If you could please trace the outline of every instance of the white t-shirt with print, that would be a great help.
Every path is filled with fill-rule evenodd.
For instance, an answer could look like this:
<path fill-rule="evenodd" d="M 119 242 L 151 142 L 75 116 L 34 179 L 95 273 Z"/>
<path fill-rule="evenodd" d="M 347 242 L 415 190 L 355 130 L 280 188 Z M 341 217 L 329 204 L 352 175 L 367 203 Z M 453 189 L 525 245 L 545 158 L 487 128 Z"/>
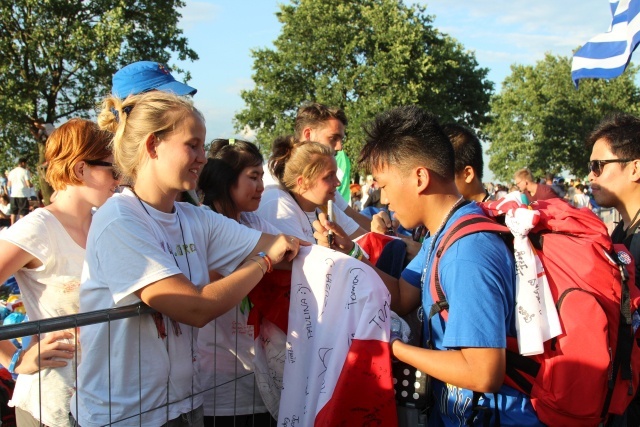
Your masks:
<path fill-rule="evenodd" d="M 209 283 L 209 270 L 215 270 L 226 276 L 233 272 L 255 247 L 261 234 L 219 214 L 185 203 L 176 203 L 174 213 L 160 212 L 141 202 L 129 189 L 109 199 L 94 216 L 87 243 L 87 251 L 80 295 L 80 310 L 84 312 L 124 306 L 141 302 L 135 292 L 159 280 L 182 273 L 199 287 Z M 196 328 L 174 322 L 163 316 L 166 338 L 162 338 L 151 314 L 83 327 L 80 332 L 84 358 L 78 369 L 77 409 L 74 396 L 71 400 L 71 412 L 82 427 L 96 427 L 111 423 L 120 426 L 160 425 L 202 405 Z M 176 297 L 176 306 L 182 303 Z M 142 411 L 142 419 L 137 415 Z"/>
<path fill-rule="evenodd" d="M 198 344 L 200 359 L 201 384 L 205 391 L 203 395 L 205 416 L 228 416 L 267 412 L 257 387 L 253 373 L 254 345 L 254 327 L 248 324 L 249 306 L 244 302 L 222 315 L 200 329 L 198 336 Z M 277 235 L 281 231 L 251 212 L 241 213 L 240 223 L 261 232 Z"/>
<path fill-rule="evenodd" d="M 34 269 L 20 268 L 14 275 L 20 288 L 22 300 L 30 320 L 39 320 L 78 313 L 80 277 L 86 251 L 72 239 L 57 218 L 46 209 L 37 209 L 7 229 L 0 237 L 34 256 L 43 264 Z M 10 404 L 30 413 L 38 421 L 42 410 L 42 424 L 52 426 L 69 426 L 69 402 L 75 388 L 75 358 L 68 359 L 65 367 L 43 369 L 38 373 L 29 375 L 19 374 Z M 80 347 L 76 353 L 80 361 Z M 74 339 L 65 341 L 73 345 Z M 75 333 L 74 329 L 68 332 Z"/>
<path fill-rule="evenodd" d="M 262 197 L 257 213 L 259 216 L 275 226 L 283 233 L 292 235 L 298 238 L 312 243 L 316 243 L 313 234 L 312 222 L 316 220 L 316 213 L 321 211 L 318 209 L 312 212 L 304 212 L 291 195 L 280 187 L 274 186 L 268 186 L 263 193 Z M 335 217 L 335 222 L 349 235 L 353 234 L 359 228 L 358 224 L 341 210 L 337 208 L 334 213 Z"/>

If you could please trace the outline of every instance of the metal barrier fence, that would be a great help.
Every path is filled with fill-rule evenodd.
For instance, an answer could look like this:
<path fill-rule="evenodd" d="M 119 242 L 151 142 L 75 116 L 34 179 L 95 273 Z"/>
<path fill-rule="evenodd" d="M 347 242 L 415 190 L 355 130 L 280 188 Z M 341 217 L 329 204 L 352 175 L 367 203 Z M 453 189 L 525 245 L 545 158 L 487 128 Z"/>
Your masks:
<path fill-rule="evenodd" d="M 153 308 L 141 303 L 128 306 L 64 316 L 35 321 L 29 321 L 17 324 L 0 326 L 0 340 L 10 340 L 48 333 L 61 330 L 75 329 L 80 327 L 102 323 L 108 323 L 119 320 L 156 313 Z M 236 416 L 227 416 L 223 422 L 215 418 L 214 423 L 208 425 L 221 426 L 239 426 L 245 424 L 236 424 Z M 246 378 L 247 374 L 236 375 L 236 379 L 218 384 L 213 388 L 203 384 L 203 390 L 199 393 L 204 393 L 219 387 L 223 387 L 234 381 L 238 381 Z M 169 402 L 158 407 L 139 413 L 134 417 L 140 420 L 139 425 L 143 425 L 141 414 L 170 406 L 174 402 Z M 248 425 L 261 426 L 276 426 L 276 421 L 271 419 L 265 423 L 264 418 L 262 423 L 250 421 Z M 40 389 L 40 400 L 47 397 L 47 390 Z M 254 393 L 259 394 L 258 390 L 254 386 Z M 77 379 L 77 362 L 75 374 Z M 235 414 L 235 405 L 233 411 Z"/>
<path fill-rule="evenodd" d="M 0 340 L 8 340 L 67 329 L 74 329 L 85 326 L 110 322 L 137 316 L 152 314 L 156 311 L 144 304 L 135 304 L 129 306 L 65 316 L 56 317 L 38 321 L 30 321 L 17 324 L 0 326 Z M 620 219 L 619 213 L 614 208 L 599 208 L 594 211 L 608 227 L 610 233 Z M 40 390 L 40 396 L 46 396 L 47 390 Z M 246 377 L 237 375 L 234 381 L 238 381 Z M 203 393 L 214 388 L 203 385 L 205 389 Z M 227 381 L 215 387 L 220 387 L 228 385 Z M 272 419 L 269 424 L 275 426 L 276 422 Z M 232 423 L 224 425 L 236 426 L 233 420 Z M 140 412 L 136 417 L 142 421 Z M 161 407 L 169 406 L 170 402 Z M 250 423 L 258 427 L 259 424 Z M 256 388 L 253 392 L 258 393 Z M 215 426 L 222 425 L 216 423 Z"/>
<path fill-rule="evenodd" d="M 606 225 L 610 235 L 616 225 L 621 219 L 619 212 L 613 208 L 595 208 L 594 211 Z"/>

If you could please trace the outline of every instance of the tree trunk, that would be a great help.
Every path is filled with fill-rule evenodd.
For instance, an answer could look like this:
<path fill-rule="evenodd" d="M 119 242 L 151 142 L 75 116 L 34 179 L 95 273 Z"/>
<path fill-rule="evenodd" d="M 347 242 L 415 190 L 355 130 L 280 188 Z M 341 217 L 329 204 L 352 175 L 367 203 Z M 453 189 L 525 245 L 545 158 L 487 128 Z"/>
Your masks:
<path fill-rule="evenodd" d="M 40 190 L 42 193 L 43 202 L 45 206 L 50 204 L 50 198 L 53 193 L 53 189 L 45 179 L 46 165 L 44 165 L 45 161 L 45 144 L 41 142 L 38 142 L 38 168 L 39 182 Z"/>

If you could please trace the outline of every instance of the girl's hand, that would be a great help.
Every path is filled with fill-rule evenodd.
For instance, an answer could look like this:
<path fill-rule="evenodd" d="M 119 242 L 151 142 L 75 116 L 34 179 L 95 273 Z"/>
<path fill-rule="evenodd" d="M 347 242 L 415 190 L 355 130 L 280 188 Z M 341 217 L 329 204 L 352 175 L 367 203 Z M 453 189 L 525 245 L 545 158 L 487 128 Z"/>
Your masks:
<path fill-rule="evenodd" d="M 291 262 L 298 253 L 300 246 L 310 246 L 311 243 L 301 240 L 293 236 L 282 234 L 280 234 L 266 252 L 274 265 L 284 260 Z"/>
<path fill-rule="evenodd" d="M 74 335 L 67 331 L 55 331 L 48 334 L 38 341 L 38 335 L 33 336 L 29 345 L 21 354 L 15 367 L 15 372 L 19 374 L 33 374 L 44 368 L 52 368 L 63 367 L 67 365 L 67 361 L 59 359 L 69 359 L 73 358 L 75 350 L 75 345 L 59 341 L 66 339 L 73 339 Z"/>
<path fill-rule="evenodd" d="M 319 213 L 317 220 L 313 222 L 314 232 L 314 237 L 319 245 L 342 252 L 342 253 L 349 254 L 354 247 L 354 244 L 341 227 L 334 222 L 330 222 L 324 213 Z M 331 230 L 333 234 L 332 245 L 329 245 L 328 236 Z"/>

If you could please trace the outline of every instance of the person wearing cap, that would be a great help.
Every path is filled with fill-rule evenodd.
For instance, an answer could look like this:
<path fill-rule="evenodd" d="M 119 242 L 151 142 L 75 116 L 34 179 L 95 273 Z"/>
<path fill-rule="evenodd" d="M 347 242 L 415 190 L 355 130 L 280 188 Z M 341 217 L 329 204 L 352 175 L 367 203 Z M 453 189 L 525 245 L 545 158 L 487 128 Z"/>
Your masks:
<path fill-rule="evenodd" d="M 139 61 L 128 65 L 116 72 L 112 78 L 112 94 L 120 99 L 124 99 L 129 96 L 156 90 L 172 93 L 179 96 L 192 96 L 197 93 L 197 89 L 176 80 L 172 75 L 169 68 L 164 64 L 152 61 Z M 186 191 L 180 194 L 180 200 L 198 206 L 199 204 L 197 195 L 192 191 Z"/>
<path fill-rule="evenodd" d="M 138 61 L 124 67 L 114 74 L 112 81 L 112 94 L 120 99 L 124 99 L 130 95 L 134 95 L 154 90 L 158 90 L 172 93 L 179 96 L 195 95 L 197 89 L 176 80 L 170 72 L 169 68 L 165 65 L 157 62 L 149 61 Z"/>

